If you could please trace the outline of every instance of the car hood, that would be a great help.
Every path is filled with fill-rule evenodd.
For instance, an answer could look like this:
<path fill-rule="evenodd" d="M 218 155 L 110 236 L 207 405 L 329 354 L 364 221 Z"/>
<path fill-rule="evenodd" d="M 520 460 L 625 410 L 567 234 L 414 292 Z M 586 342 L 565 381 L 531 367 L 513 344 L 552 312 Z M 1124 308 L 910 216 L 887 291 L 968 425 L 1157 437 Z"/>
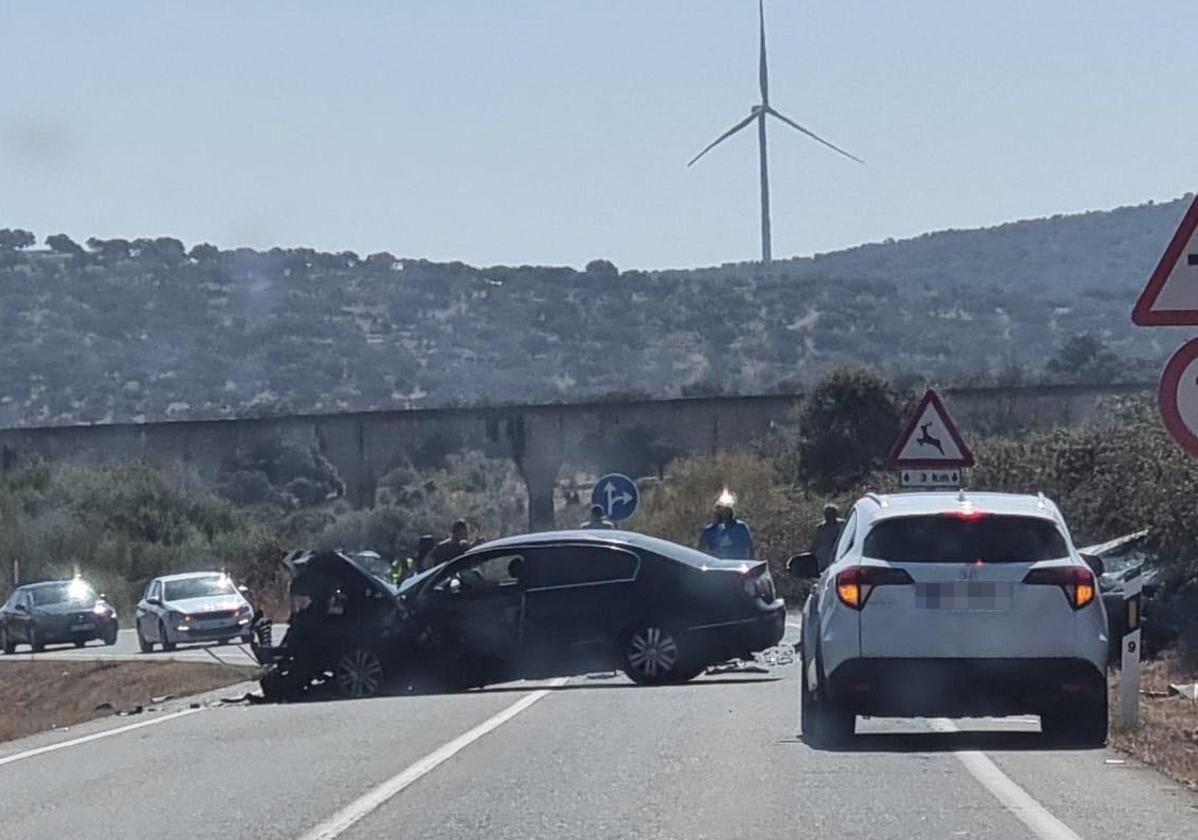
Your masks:
<path fill-rule="evenodd" d="M 70 601 L 35 606 L 33 610 L 35 614 L 58 616 L 82 612 L 91 613 L 95 605 L 95 601 Z"/>
<path fill-rule="evenodd" d="M 246 605 L 246 601 L 238 595 L 217 595 L 170 601 L 163 603 L 167 608 L 182 613 L 194 614 L 208 612 L 235 610 Z"/>

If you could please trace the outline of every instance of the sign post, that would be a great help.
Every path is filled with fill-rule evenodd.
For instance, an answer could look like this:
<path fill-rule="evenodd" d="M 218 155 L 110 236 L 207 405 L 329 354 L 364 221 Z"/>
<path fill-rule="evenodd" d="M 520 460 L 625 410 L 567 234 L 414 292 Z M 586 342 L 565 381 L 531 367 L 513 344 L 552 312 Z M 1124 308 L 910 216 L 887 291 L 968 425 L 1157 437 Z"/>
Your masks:
<path fill-rule="evenodd" d="M 934 489 L 960 487 L 963 468 L 974 465 L 973 456 L 936 392 L 930 388 L 923 396 L 891 452 L 890 459 L 891 466 L 899 471 L 900 484 L 905 487 Z"/>
<path fill-rule="evenodd" d="M 1138 570 L 1133 577 L 1125 581 L 1123 590 L 1124 616 L 1124 629 L 1121 648 L 1121 679 L 1119 689 L 1119 712 L 1121 725 L 1131 728 L 1138 724 L 1138 716 L 1141 658 L 1142 588 L 1142 579 Z"/>
<path fill-rule="evenodd" d="M 639 492 L 635 482 L 623 474 L 613 473 L 602 476 L 595 484 L 591 494 L 591 504 L 601 506 L 608 518 L 615 522 L 620 522 L 630 518 L 636 511 L 639 501 Z"/>

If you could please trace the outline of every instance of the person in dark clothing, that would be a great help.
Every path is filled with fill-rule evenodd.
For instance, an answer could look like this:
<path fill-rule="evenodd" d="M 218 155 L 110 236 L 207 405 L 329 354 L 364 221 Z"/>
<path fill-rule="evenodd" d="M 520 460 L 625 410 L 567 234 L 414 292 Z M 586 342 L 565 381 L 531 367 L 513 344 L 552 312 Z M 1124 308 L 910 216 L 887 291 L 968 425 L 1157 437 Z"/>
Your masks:
<path fill-rule="evenodd" d="M 840 518 L 838 508 L 832 504 L 827 504 L 824 510 L 824 520 L 815 528 L 812 541 L 811 552 L 816 556 L 819 568 L 821 572 L 833 563 L 836 546 L 844 523 Z"/>
<path fill-rule="evenodd" d="M 581 524 L 579 528 L 586 529 L 614 529 L 615 525 L 606 515 L 602 505 L 596 504 L 591 506 L 589 519 Z"/>
<path fill-rule="evenodd" d="M 435 538 L 430 534 L 424 534 L 420 536 L 414 560 L 414 567 L 417 572 L 422 572 L 434 566 L 431 557 L 436 545 Z"/>
<path fill-rule="evenodd" d="M 717 557 L 728 559 L 754 559 L 754 552 L 751 531 L 747 523 L 735 516 L 735 496 L 725 488 L 717 500 L 714 521 L 703 529 L 699 537 L 698 546 L 700 550 Z"/>
<path fill-rule="evenodd" d="M 468 540 L 468 527 L 465 521 L 457 520 L 452 525 L 450 537 L 438 543 L 431 553 L 429 568 L 452 560 L 466 552 L 472 546 Z"/>

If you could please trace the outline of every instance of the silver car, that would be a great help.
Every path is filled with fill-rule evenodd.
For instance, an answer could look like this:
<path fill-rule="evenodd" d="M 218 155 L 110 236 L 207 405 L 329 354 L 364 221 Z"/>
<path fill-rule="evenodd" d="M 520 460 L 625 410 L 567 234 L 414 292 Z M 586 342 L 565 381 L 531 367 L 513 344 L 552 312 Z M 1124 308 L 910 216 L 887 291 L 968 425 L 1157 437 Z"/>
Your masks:
<path fill-rule="evenodd" d="M 228 576 L 219 572 L 199 572 L 164 576 L 151 580 L 136 608 L 135 624 L 140 650 L 145 653 L 151 652 L 156 642 L 166 651 L 172 651 L 180 643 L 216 641 L 223 645 L 236 638 L 247 645 L 252 639 L 252 608 L 239 589 Z"/>

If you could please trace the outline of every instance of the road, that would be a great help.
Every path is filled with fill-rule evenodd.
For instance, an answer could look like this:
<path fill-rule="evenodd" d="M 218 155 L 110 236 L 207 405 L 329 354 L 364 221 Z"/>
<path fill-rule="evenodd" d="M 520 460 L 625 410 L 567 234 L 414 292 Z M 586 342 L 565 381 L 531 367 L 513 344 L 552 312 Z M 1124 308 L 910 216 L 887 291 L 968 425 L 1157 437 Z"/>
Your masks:
<path fill-rule="evenodd" d="M 23 661 L 62 660 L 122 660 L 151 661 L 155 659 L 191 662 L 213 662 L 214 658 L 227 663 L 250 665 L 256 664 L 248 647 L 235 644 L 220 646 L 213 643 L 180 646 L 170 653 L 166 653 L 156 646 L 152 654 L 142 654 L 139 649 L 135 631 L 131 629 L 119 630 L 116 644 L 108 647 L 99 641 L 90 642 L 80 649 L 70 644 L 49 646 L 42 653 L 32 654 L 27 646 L 21 644 L 17 653 L 3 658 L 7 660 Z M 281 638 L 286 629 L 286 624 L 275 625 L 274 631 L 277 638 Z"/>
<path fill-rule="evenodd" d="M 168 706 L 152 715 L 100 722 L 0 745 L 0 786 L 4 791 L 0 835 L 23 838 L 168 836 L 308 840 L 395 838 L 735 838 L 800 836 L 835 838 L 976 838 L 996 840 L 1135 837 L 1141 840 L 1190 836 L 1198 822 L 1198 796 L 1152 771 L 1104 750 L 1054 751 L 1041 748 L 1035 718 L 963 722 L 863 719 L 855 748 L 838 752 L 814 750 L 797 737 L 797 666 L 785 664 L 767 673 L 709 676 L 684 686 L 641 689 L 618 677 L 515 684 L 456 694 L 278 705 Z"/>

